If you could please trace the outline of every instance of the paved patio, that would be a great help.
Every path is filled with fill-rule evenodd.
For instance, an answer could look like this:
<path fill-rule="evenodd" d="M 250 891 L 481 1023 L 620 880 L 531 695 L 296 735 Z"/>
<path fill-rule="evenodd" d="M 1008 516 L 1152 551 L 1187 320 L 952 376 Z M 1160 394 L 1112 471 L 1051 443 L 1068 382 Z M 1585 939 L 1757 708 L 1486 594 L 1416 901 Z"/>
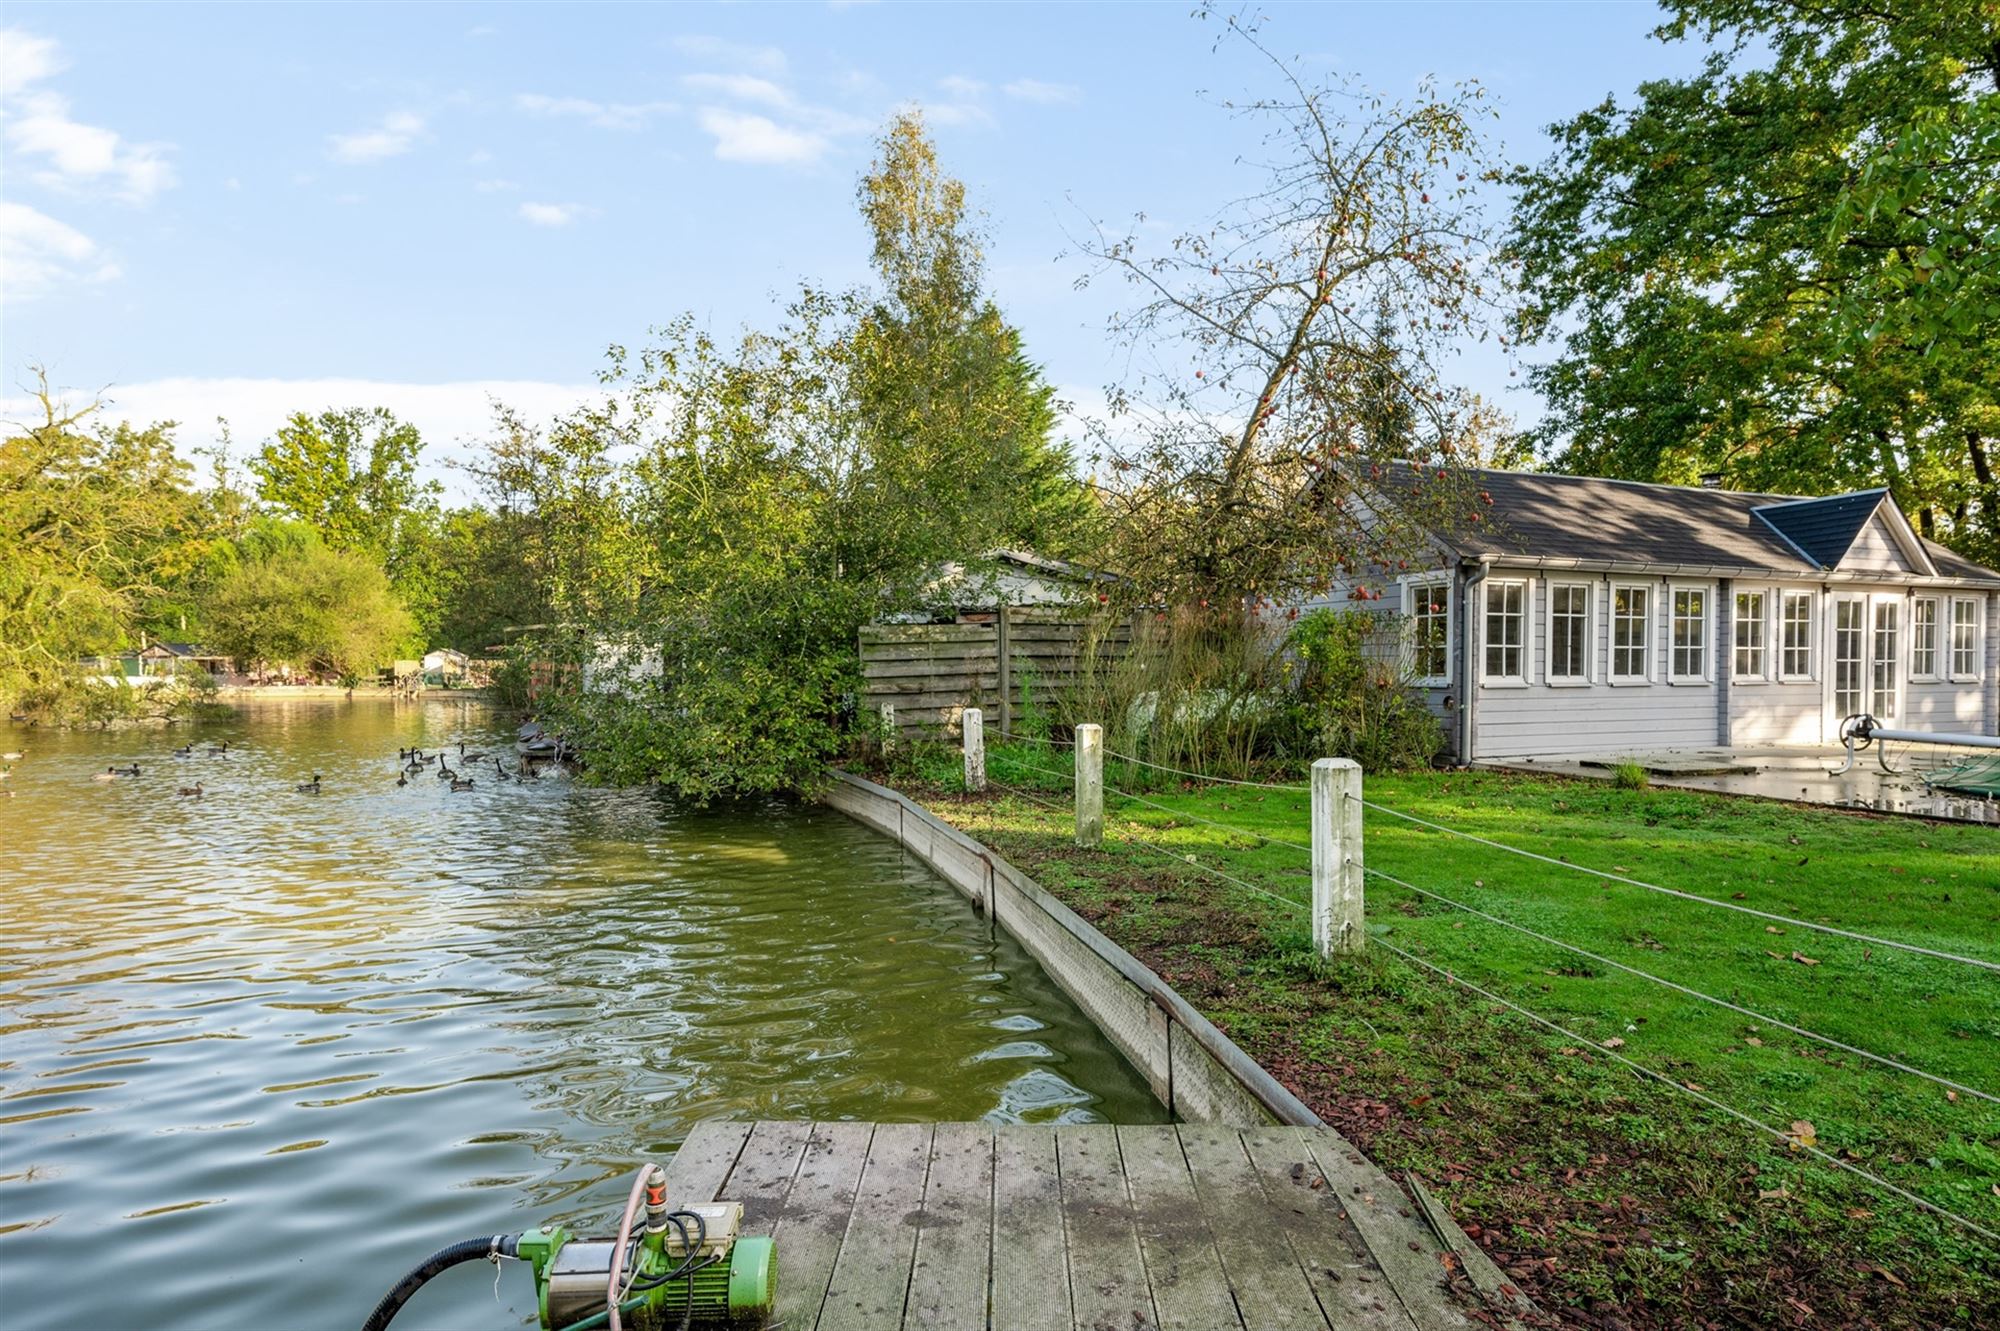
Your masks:
<path fill-rule="evenodd" d="M 2000 825 L 2000 801 L 1927 789 L 1916 769 L 1935 767 L 1947 755 L 1930 747 L 1888 744 L 1889 762 L 1901 771 L 1885 774 L 1878 762 L 1875 747 L 1857 753 L 1853 771 L 1833 775 L 1847 760 L 1843 747 L 1784 747 L 1680 749 L 1553 760 L 1493 760 L 1476 766 L 1586 778 L 1609 779 L 1616 764 L 1634 760 L 1646 767 L 1654 785 Z"/>

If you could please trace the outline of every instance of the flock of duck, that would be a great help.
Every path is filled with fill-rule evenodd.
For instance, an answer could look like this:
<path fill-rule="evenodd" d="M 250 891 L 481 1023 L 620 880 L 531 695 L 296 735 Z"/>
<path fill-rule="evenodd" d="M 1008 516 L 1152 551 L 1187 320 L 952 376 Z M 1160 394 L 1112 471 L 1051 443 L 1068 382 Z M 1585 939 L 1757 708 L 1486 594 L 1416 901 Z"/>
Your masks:
<path fill-rule="evenodd" d="M 455 755 L 447 749 L 428 751 L 418 747 L 398 748 L 395 786 L 407 787 L 413 778 L 432 771 L 453 793 L 475 789 L 475 772 L 482 772 L 489 761 L 497 781 L 534 780 L 541 776 L 536 764 L 540 754 L 527 753 L 511 771 L 499 755 L 469 750 L 467 743 L 459 741 Z M 110 782 L 141 777 L 143 768 L 135 760 L 124 766 L 113 764 L 91 777 L 94 782 Z M 12 778 L 13 764 L 26 756 L 21 751 L 0 752 L 0 784 Z M 323 792 L 323 777 L 315 771 L 310 780 L 295 784 L 296 793 L 317 796 Z M 178 785 L 177 796 L 198 800 L 204 796 L 204 783 L 198 779 L 191 785 Z M 205 747 L 206 756 L 226 759 L 235 750 L 229 740 Z M 174 758 L 185 759 L 197 756 L 197 747 L 191 742 L 171 751 Z M 0 798 L 12 798 L 13 789 L 0 785 Z"/>

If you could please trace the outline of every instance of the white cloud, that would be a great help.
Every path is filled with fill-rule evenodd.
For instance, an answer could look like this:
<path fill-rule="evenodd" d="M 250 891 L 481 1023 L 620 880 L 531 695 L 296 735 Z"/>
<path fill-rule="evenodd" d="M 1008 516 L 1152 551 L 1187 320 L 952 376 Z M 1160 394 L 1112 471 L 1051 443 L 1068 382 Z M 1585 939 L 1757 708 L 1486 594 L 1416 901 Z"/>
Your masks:
<path fill-rule="evenodd" d="M 982 96 L 986 90 L 986 85 L 981 81 L 960 75 L 949 75 L 938 80 L 938 87 L 950 96 L 962 99 L 973 99 Z"/>
<path fill-rule="evenodd" d="M 32 84 L 46 80 L 66 67 L 57 43 L 52 39 L 36 36 L 20 29 L 0 29 L 0 98 L 11 97 L 22 93 Z"/>
<path fill-rule="evenodd" d="M 518 409 L 530 422 L 543 423 L 602 398 L 602 390 L 590 384 L 529 380 L 476 380 L 416 383 L 350 378 L 286 379 L 220 378 L 170 378 L 111 387 L 103 419 L 143 425 L 162 420 L 178 421 L 177 441 L 184 452 L 221 442 L 215 418 L 227 419 L 238 454 L 269 437 L 294 412 L 381 405 L 418 427 L 427 442 L 426 471 L 463 497 L 464 476 L 443 466 L 447 459 L 465 455 L 464 443 L 487 435 L 492 422 L 491 401 L 496 399 Z M 0 417 L 10 422 L 33 419 L 39 409 L 31 397 L 0 395 Z"/>
<path fill-rule="evenodd" d="M 386 114 L 375 127 L 348 134 L 329 136 L 329 152 L 337 161 L 353 164 L 364 164 L 407 153 L 424 133 L 427 124 L 423 115 L 408 111 L 397 111 Z"/>
<path fill-rule="evenodd" d="M 672 46 L 681 53 L 697 59 L 756 70 L 769 75 L 781 75 L 786 71 L 788 63 L 785 53 L 776 47 L 735 44 L 712 36 L 684 35 L 673 39 Z"/>
<path fill-rule="evenodd" d="M 967 102 L 946 102 L 942 103 L 910 103 L 917 109 L 933 124 L 950 126 L 965 125 L 991 125 L 994 119 L 991 113 L 981 106 Z"/>
<path fill-rule="evenodd" d="M 783 127 L 764 116 L 717 108 L 705 108 L 698 115 L 700 126 L 716 138 L 715 156 L 720 160 L 760 164 L 792 165 L 810 163 L 819 159 L 829 149 L 830 143 L 820 134 Z"/>
<path fill-rule="evenodd" d="M 701 73 L 683 76 L 681 83 L 692 91 L 706 93 L 783 109 L 793 106 L 793 99 L 785 89 L 767 79 L 749 75 Z"/>
<path fill-rule="evenodd" d="M 101 282 L 118 277 L 119 269 L 90 238 L 74 228 L 35 209 L 19 203 L 0 201 L 0 285 L 12 300 L 29 300 L 74 281 Z"/>
<path fill-rule="evenodd" d="M 530 114 L 547 118 L 577 118 L 602 128 L 628 130 L 642 129 L 653 117 L 674 113 L 678 108 L 674 103 L 663 101 L 639 103 L 603 103 L 575 97 L 557 97 L 536 93 L 522 93 L 514 98 L 517 108 Z"/>
<path fill-rule="evenodd" d="M 511 192 L 520 189 L 519 183 L 508 179 L 486 179 L 475 182 L 473 188 L 478 192 L 484 193 Z"/>
<path fill-rule="evenodd" d="M 552 228 L 565 227 L 582 218 L 596 215 L 596 210 L 585 205 L 574 203 L 523 202 L 519 205 L 518 214 L 522 219 L 535 226 Z"/>
<path fill-rule="evenodd" d="M 71 193 L 99 187 L 128 202 L 144 203 L 176 182 L 173 167 L 167 159 L 168 144 L 128 142 L 115 130 L 78 122 L 71 117 L 68 98 L 36 87 L 66 67 L 57 42 L 17 29 L 0 29 L 0 104 L 5 104 L 6 142 L 17 157 L 43 158 L 45 166 L 31 174 L 36 183 Z"/>
<path fill-rule="evenodd" d="M 1008 96 L 1015 99 L 1043 105 L 1072 104 L 1081 100 L 1082 91 L 1074 85 L 1045 82 L 1022 77 L 1004 85 L 1002 90 Z"/>

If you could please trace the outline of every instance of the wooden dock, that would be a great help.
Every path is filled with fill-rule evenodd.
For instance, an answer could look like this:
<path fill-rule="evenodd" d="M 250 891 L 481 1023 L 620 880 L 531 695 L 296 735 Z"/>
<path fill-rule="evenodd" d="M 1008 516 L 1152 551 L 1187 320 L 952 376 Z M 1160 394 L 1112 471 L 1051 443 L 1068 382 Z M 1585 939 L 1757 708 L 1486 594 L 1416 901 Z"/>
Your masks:
<path fill-rule="evenodd" d="M 1445 1282 L 1453 1258 L 1402 1192 L 1331 1129 L 1180 1124 L 1023 1126 L 713 1121 L 697 1125 L 669 1167 L 669 1198 L 681 1202 L 727 1199 L 745 1203 L 745 1233 L 774 1235 L 778 1250 L 777 1326 L 787 1331 L 979 1331 L 1210 1331 L 1302 1328 L 1413 1331 L 1475 1326 Z"/>

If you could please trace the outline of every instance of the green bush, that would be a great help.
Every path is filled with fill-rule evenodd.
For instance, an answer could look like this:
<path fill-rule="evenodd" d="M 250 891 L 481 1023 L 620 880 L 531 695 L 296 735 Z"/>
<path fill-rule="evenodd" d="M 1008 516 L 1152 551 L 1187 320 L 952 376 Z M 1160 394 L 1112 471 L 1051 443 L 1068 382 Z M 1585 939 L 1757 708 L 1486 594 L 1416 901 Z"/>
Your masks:
<path fill-rule="evenodd" d="M 1321 609 L 1303 616 L 1294 627 L 1287 642 L 1300 672 L 1292 721 L 1293 742 L 1324 756 L 1349 756 L 1370 773 L 1425 766 L 1443 749 L 1443 732 L 1400 663 L 1400 618 L 1356 610 L 1341 612 Z"/>
<path fill-rule="evenodd" d="M 1613 784 L 1617 789 L 1642 791 L 1648 789 L 1650 785 L 1649 775 L 1645 767 L 1636 761 L 1628 760 L 1618 763 L 1613 770 Z"/>

